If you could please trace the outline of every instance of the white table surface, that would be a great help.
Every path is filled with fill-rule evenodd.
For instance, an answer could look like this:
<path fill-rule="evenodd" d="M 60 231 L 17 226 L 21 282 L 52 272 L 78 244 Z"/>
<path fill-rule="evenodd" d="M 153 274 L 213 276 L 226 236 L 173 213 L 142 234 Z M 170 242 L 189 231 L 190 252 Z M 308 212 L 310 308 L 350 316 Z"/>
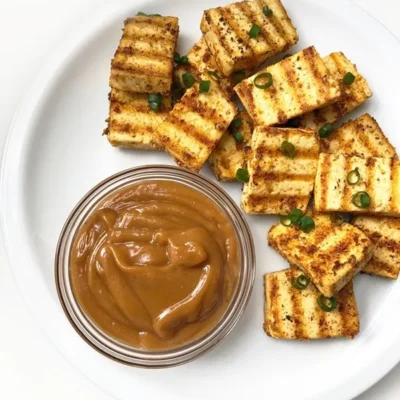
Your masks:
<path fill-rule="evenodd" d="M 20 399 L 95 400 L 109 400 L 113 398 L 94 385 L 72 368 L 51 344 L 30 315 L 24 302 L 18 291 L 1 248 L 0 250 L 0 399 L 9 400 Z M 13 114 L 20 100 L 41 64 L 56 45 L 67 40 L 68 31 L 83 23 L 90 13 L 112 1 L 115 5 L 128 2 L 127 0 L 0 0 L 0 130 L 0 148 L 1 150 Z M 368 11 L 400 38 L 400 26 L 398 22 L 400 7 L 398 0 L 353 0 Z M 392 372 L 367 392 L 360 396 L 356 400 L 396 400 L 400 398 L 400 364 Z M 183 6 L 189 6 L 190 1 L 182 2 Z M 129 0 L 132 5 L 136 0 Z M 385 79 L 384 70 L 381 78 Z"/>

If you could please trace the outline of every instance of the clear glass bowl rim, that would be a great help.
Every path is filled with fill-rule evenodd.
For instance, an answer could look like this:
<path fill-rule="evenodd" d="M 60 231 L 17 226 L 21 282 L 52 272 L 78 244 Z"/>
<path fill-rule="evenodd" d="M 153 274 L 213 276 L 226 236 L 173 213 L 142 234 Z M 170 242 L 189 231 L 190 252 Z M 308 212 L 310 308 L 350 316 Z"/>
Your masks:
<path fill-rule="evenodd" d="M 59 300 L 66 315 L 75 330 L 87 343 L 102 354 L 116 361 L 132 366 L 148 368 L 160 368 L 176 366 L 193 360 L 203 355 L 212 349 L 218 344 L 231 332 L 246 308 L 253 288 L 255 276 L 255 249 L 250 229 L 242 212 L 230 196 L 217 184 L 205 176 L 175 166 L 157 165 L 150 165 L 125 170 L 107 178 L 94 187 L 80 200 L 67 219 L 60 235 L 55 256 L 55 281 Z M 181 183 L 204 194 L 223 209 L 233 225 L 239 243 L 241 262 L 241 271 L 237 289 L 231 303 L 220 322 L 207 334 L 199 339 L 177 348 L 161 351 L 147 351 L 136 348 L 118 341 L 108 335 L 95 325 L 84 312 L 76 300 L 71 287 L 69 272 L 69 263 L 70 249 L 77 231 L 81 224 L 101 201 L 115 191 L 132 184 L 149 180 L 167 180 Z"/>

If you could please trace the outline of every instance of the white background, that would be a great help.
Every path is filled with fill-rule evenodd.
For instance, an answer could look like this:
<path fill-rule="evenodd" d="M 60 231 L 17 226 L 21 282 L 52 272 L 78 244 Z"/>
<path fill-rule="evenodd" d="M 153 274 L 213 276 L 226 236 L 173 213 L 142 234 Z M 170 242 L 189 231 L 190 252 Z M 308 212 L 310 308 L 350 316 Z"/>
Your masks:
<path fill-rule="evenodd" d="M 71 367 L 68 363 L 47 340 L 30 315 L 19 293 L 5 260 L 4 253 L 0 254 L 0 398 L 6 400 L 23 399 L 92 400 L 110 400 L 111 397 L 89 382 Z M 125 0 L 0 0 L 0 149 L 2 147 L 13 113 L 35 74 L 54 47 L 68 40 L 68 32 L 85 22 L 90 13 L 110 2 L 115 4 L 128 2 Z M 368 11 L 400 38 L 400 27 L 398 20 L 400 6 L 398 0 L 353 0 Z M 361 395 L 357 400 L 370 400 L 375 399 L 392 400 L 400 398 L 400 364 L 385 378 L 365 394 Z M 395 77 L 385 77 L 383 70 L 381 79 L 398 79 Z M 183 2 L 182 7 L 189 6 L 190 2 Z M 326 371 L 331 374 L 334 380 L 334 371 Z M 131 5 L 136 0 L 130 0 Z"/>

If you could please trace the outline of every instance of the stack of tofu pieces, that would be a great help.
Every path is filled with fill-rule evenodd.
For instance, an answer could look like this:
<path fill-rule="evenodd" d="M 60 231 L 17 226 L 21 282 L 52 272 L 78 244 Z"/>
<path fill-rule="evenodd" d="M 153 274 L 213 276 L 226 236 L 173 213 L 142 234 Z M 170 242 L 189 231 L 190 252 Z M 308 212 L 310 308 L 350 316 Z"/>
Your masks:
<path fill-rule="evenodd" d="M 250 179 L 244 184 L 241 202 L 243 210 L 249 214 L 272 214 L 284 216 L 298 209 L 314 219 L 315 228 L 307 234 L 294 225 L 277 224 L 268 232 L 268 242 L 290 263 L 287 270 L 265 274 L 265 332 L 272 337 L 290 339 L 315 339 L 341 336 L 354 337 L 359 331 L 359 320 L 352 280 L 360 272 L 396 279 L 400 268 L 400 176 L 397 154 L 377 123 L 368 113 L 333 130 L 332 125 L 373 96 L 368 84 L 355 65 L 341 52 L 334 52 L 322 58 L 314 47 L 310 46 L 267 67 L 246 78 L 233 88 L 246 110 L 241 113 L 244 141 L 238 146 L 228 132 L 211 155 L 210 162 L 217 178 L 225 181 L 234 180 L 238 168 L 246 168 Z M 214 32 L 207 43 L 219 67 L 223 67 L 217 56 L 225 50 L 214 45 Z M 366 192 L 370 197 L 370 205 L 361 208 L 354 203 L 355 195 Z M 311 281 L 303 291 L 292 284 L 301 274 Z M 264 88 L 257 87 L 255 83 L 261 74 L 270 77 L 272 84 Z M 330 313 L 319 306 L 320 298 L 338 303 Z M 337 224 L 337 216 L 342 213 L 352 214 L 351 223 Z M 282 150 L 282 145 L 288 141 L 295 151 L 289 157 Z M 354 184 L 348 183 L 348 175 L 356 170 L 360 180 Z M 212 11 L 205 14 L 205 24 L 210 30 Z M 232 14 L 228 9 L 230 5 L 221 14 Z M 276 2 L 264 1 L 272 7 Z"/>
<path fill-rule="evenodd" d="M 173 80 L 174 56 L 179 31 L 178 18 L 153 15 L 138 15 L 125 21 L 122 37 L 111 64 L 111 72 L 109 82 L 111 89 L 109 97 L 110 103 L 109 111 L 108 126 L 105 132 L 109 141 L 113 146 L 124 147 L 134 149 L 153 150 L 161 149 L 154 137 L 154 132 L 165 119 L 172 108 L 171 88 Z M 149 105 L 149 96 L 152 94 L 160 95 L 162 99 L 161 105 L 158 111 L 152 110 Z"/>
<path fill-rule="evenodd" d="M 397 154 L 374 119 L 367 113 L 342 125 L 328 136 L 319 134 L 365 102 L 372 94 L 367 82 L 354 65 L 341 51 L 322 57 L 312 45 L 293 55 L 284 56 L 279 62 L 260 69 L 271 58 L 285 52 L 299 41 L 297 32 L 280 0 L 255 0 L 238 2 L 204 11 L 200 26 L 203 35 L 187 54 L 187 62 L 174 67 L 174 55 L 179 31 L 178 18 L 142 15 L 127 19 L 119 46 L 112 61 L 110 83 L 110 111 L 106 133 L 111 145 L 136 149 L 153 149 L 167 151 L 181 167 L 198 172 L 208 160 L 218 180 L 235 182 L 238 170 L 246 169 L 250 178 L 244 183 L 241 205 L 245 213 L 287 215 L 298 209 L 315 220 L 315 228 L 307 233 L 292 225 L 277 224 L 268 232 L 268 241 L 288 262 L 288 270 L 265 274 L 265 330 L 271 337 L 291 339 L 311 339 L 341 336 L 354 337 L 359 331 L 359 319 L 352 283 L 354 276 L 360 272 L 396 279 L 400 268 L 400 176 Z M 194 83 L 185 88 L 183 97 L 173 107 L 171 96 L 172 83 L 184 88 L 186 73 L 195 77 Z M 359 208 L 353 204 L 353 196 L 361 192 L 367 192 L 371 200 L 367 208 Z M 321 296 L 335 299 L 337 306 L 332 312 L 323 311 L 317 304 Z M 157 112 L 149 108 L 150 94 L 162 95 L 162 105 Z M 311 281 L 304 290 L 298 290 L 291 283 L 301 275 L 305 275 Z M 331 219 L 339 213 L 353 214 L 351 223 L 335 224 Z M 356 170 L 360 178 L 356 184 L 347 184 L 348 173 Z M 255 85 L 261 74 L 272 81 L 262 89 Z M 289 157 L 281 150 L 284 142 L 289 142 L 295 152 Z M 241 112 L 232 98 L 237 95 L 244 107 Z M 209 81 L 209 90 L 201 90 L 201 81 Z M 240 130 L 240 140 L 232 133 L 232 126 Z"/>

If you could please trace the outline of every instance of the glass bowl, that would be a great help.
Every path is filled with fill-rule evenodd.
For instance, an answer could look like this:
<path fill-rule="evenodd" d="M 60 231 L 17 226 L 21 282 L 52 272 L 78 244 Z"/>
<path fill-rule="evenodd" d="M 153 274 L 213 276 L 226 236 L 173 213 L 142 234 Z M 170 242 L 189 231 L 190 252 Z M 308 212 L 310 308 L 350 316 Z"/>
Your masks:
<path fill-rule="evenodd" d="M 60 302 L 69 321 L 82 338 L 95 349 L 104 355 L 114 360 L 128 365 L 149 368 L 156 368 L 169 367 L 185 363 L 194 360 L 212 349 L 230 333 L 244 311 L 249 299 L 253 286 L 255 274 L 255 254 L 254 245 L 249 227 L 240 209 L 222 188 L 206 177 L 177 167 L 158 165 L 152 165 L 135 168 L 123 171 L 106 179 L 87 193 L 74 209 L 68 218 L 60 235 L 55 258 L 55 280 Z M 112 338 L 95 325 L 85 313 L 76 300 L 72 289 L 69 270 L 70 266 L 70 251 L 78 230 L 92 212 L 104 198 L 117 191 L 132 184 L 152 180 L 163 180 L 177 182 L 201 193 L 210 199 L 222 209 L 233 226 L 239 246 L 240 273 L 237 287 L 230 304 L 222 318 L 214 328 L 201 338 L 179 347 L 161 351 L 150 351 L 136 348 Z"/>

